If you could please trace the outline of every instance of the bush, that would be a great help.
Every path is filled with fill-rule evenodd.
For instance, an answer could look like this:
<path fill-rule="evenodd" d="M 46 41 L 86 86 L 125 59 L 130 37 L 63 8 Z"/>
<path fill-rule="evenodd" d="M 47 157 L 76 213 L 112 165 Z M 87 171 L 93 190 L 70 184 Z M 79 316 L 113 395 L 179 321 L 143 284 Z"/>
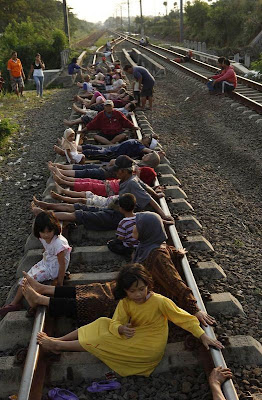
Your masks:
<path fill-rule="evenodd" d="M 13 133 L 18 130 L 18 125 L 10 121 L 9 119 L 5 118 L 1 120 L 0 121 L 0 143 L 4 141 L 4 139 L 5 139 Z"/>

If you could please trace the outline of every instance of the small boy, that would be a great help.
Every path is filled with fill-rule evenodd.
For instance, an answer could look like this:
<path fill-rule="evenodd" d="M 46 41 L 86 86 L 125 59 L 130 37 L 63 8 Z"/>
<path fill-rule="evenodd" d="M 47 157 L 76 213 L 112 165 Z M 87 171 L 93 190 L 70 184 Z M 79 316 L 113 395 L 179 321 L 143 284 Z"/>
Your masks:
<path fill-rule="evenodd" d="M 125 217 L 120 221 L 116 232 L 117 238 L 109 241 L 107 244 L 109 249 L 113 252 L 124 255 L 130 257 L 134 249 L 138 246 L 139 242 L 138 240 L 134 239 L 132 235 L 133 231 L 133 227 L 136 223 L 136 215 L 134 211 L 136 203 L 136 199 L 134 195 L 130 193 L 126 193 L 119 197 L 119 210 Z"/>
<path fill-rule="evenodd" d="M 139 79 L 135 79 L 135 81 L 133 83 L 133 94 L 137 104 L 137 106 L 141 107 L 140 106 L 140 92 L 141 92 L 140 88 L 140 84 L 138 80 Z"/>

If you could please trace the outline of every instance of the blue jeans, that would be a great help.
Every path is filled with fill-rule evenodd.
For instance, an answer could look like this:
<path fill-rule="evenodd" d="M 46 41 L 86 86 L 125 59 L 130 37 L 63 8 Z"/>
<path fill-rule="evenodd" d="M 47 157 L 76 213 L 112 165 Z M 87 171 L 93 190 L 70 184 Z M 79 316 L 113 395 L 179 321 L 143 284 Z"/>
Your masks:
<path fill-rule="evenodd" d="M 43 96 L 43 85 L 44 77 L 38 76 L 33 76 L 34 80 L 36 85 L 37 95 Z"/>

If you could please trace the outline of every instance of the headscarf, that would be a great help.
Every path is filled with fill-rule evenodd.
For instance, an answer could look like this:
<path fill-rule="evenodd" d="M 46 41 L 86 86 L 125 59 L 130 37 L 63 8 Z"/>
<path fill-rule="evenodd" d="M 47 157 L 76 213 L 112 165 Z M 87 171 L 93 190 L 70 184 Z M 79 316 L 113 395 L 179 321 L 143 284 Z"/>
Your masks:
<path fill-rule="evenodd" d="M 72 128 L 69 128 L 65 130 L 64 133 L 61 144 L 62 148 L 62 149 L 72 151 L 74 152 L 77 151 L 77 147 L 75 141 L 72 142 L 68 141 L 68 137 L 74 132 Z"/>
<path fill-rule="evenodd" d="M 136 226 L 139 236 L 139 244 L 136 250 L 133 262 L 141 263 L 147 258 L 152 250 L 160 247 L 163 242 L 167 239 L 167 237 L 161 217 L 157 214 L 153 212 L 142 212 L 136 214 Z"/>

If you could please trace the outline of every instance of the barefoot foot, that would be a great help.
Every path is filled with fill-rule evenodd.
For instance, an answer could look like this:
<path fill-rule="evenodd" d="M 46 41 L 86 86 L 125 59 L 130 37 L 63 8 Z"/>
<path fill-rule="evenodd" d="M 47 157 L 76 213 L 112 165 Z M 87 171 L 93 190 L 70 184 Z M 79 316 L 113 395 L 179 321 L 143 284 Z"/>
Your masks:
<path fill-rule="evenodd" d="M 64 199 L 64 197 L 60 194 L 57 193 L 53 191 L 50 192 L 52 198 L 58 200 L 63 201 Z"/>
<path fill-rule="evenodd" d="M 36 216 L 44 210 L 39 207 L 38 208 L 34 201 L 32 201 L 31 204 L 31 208 L 34 215 L 35 216 Z"/>
<path fill-rule="evenodd" d="M 37 335 L 37 343 L 43 347 L 46 351 L 48 351 L 52 352 L 56 354 L 59 354 L 58 347 L 58 341 L 48 337 L 44 332 L 39 332 Z"/>
<path fill-rule="evenodd" d="M 37 281 L 29 275 L 29 274 L 24 271 L 22 272 L 24 277 L 32 288 L 37 292 L 37 293 L 42 294 L 42 289 L 45 285 L 42 284 Z"/>
<path fill-rule="evenodd" d="M 24 279 L 22 285 L 22 290 L 23 294 L 27 301 L 30 306 L 30 307 L 34 308 L 41 304 L 41 297 L 43 297 L 39 294 L 32 288 L 27 280 L 28 279 Z"/>

